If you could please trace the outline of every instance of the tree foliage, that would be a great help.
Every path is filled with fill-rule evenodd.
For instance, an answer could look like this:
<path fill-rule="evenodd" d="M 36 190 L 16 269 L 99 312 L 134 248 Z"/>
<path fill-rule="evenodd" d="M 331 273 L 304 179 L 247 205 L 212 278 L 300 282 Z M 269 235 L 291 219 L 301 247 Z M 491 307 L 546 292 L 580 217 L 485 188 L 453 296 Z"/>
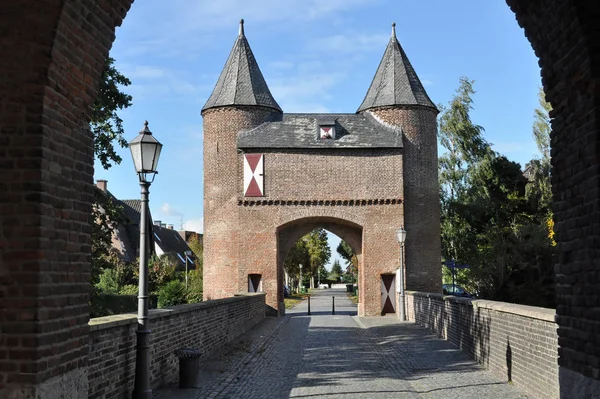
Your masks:
<path fill-rule="evenodd" d="M 94 154 L 105 170 L 110 168 L 113 163 L 120 163 L 121 159 L 115 151 L 114 142 L 126 148 L 127 143 L 123 137 L 122 121 L 118 116 L 117 112 L 131 105 L 132 97 L 120 91 L 120 87 L 129 85 L 130 81 L 117 71 L 114 65 L 114 59 L 110 58 L 106 60 L 100 83 L 98 95 L 92 107 L 90 125 L 94 140 Z M 90 220 L 91 227 L 92 257 L 91 267 L 92 301 L 94 301 L 101 287 L 96 287 L 101 275 L 108 269 L 115 270 L 118 279 L 118 268 L 124 269 L 126 265 L 112 249 L 112 235 L 118 224 L 124 222 L 124 216 L 122 207 L 117 205 L 112 196 L 95 187 L 94 192 L 94 203 Z M 124 278 L 116 283 L 121 285 L 131 283 Z"/>
<path fill-rule="evenodd" d="M 551 245 L 544 216 L 546 209 L 538 203 L 533 203 L 527 196 L 528 181 L 521 170 L 520 165 L 493 151 L 483 136 L 483 128 L 472 123 L 469 113 L 473 108 L 473 82 L 461 77 L 459 89 L 447 108 L 443 109 L 439 129 L 440 141 L 446 152 L 440 157 L 440 181 L 442 252 L 444 260 L 453 260 L 459 264 L 468 264 L 471 268 L 458 270 L 456 282 L 486 298 L 542 306 L 553 306 Z M 445 282 L 449 282 L 449 270 L 444 270 Z"/>
<path fill-rule="evenodd" d="M 115 59 L 108 57 L 105 62 L 97 98 L 92 107 L 90 126 L 94 137 L 94 152 L 96 157 L 100 162 L 104 169 L 109 169 L 113 164 L 119 164 L 122 160 L 115 150 L 115 143 L 125 148 L 129 145 L 124 136 L 122 121 L 117 112 L 131 106 L 132 97 L 121 91 L 121 87 L 127 86 L 131 84 L 130 80 L 120 73 L 114 66 Z"/>
<path fill-rule="evenodd" d="M 358 259 L 354 252 L 348 243 L 343 240 L 341 240 L 336 250 L 339 255 L 346 261 L 346 267 L 351 266 L 349 271 L 353 276 L 354 279 L 358 272 Z"/>
<path fill-rule="evenodd" d="M 327 238 L 327 233 L 323 228 L 319 228 L 312 231 L 302 238 L 305 240 L 309 258 L 309 264 L 310 268 L 307 270 L 313 278 L 317 275 L 317 271 L 326 264 L 329 260 L 331 253 Z"/>
<path fill-rule="evenodd" d="M 341 277 L 344 273 L 342 269 L 342 267 L 338 259 L 336 259 L 332 265 L 332 268 L 329 277 L 330 280 L 339 281 Z"/>

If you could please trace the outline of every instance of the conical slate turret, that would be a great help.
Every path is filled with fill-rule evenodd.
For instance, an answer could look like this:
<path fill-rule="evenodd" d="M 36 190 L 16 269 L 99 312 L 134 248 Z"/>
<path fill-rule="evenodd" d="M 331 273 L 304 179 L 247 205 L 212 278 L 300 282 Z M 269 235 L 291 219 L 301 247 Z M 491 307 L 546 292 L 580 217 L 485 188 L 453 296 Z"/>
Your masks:
<path fill-rule="evenodd" d="M 243 20 L 240 23 L 239 34 L 227 60 L 225 66 L 209 99 L 202 109 L 202 111 L 215 107 L 237 105 L 244 105 L 259 106 L 271 108 L 281 112 L 281 108 L 273 98 L 255 59 L 244 33 Z"/>
<path fill-rule="evenodd" d="M 363 102 L 357 112 L 377 107 L 400 105 L 418 105 L 436 108 L 428 96 L 424 88 L 404 51 L 400 45 L 395 32 L 395 22 L 392 26 L 392 35 L 370 87 Z"/>

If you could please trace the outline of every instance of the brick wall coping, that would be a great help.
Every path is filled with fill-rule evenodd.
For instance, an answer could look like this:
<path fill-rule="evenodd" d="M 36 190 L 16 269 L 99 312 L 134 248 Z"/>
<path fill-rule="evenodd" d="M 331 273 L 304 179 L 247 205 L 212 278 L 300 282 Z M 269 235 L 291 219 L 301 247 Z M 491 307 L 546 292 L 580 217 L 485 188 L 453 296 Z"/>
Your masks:
<path fill-rule="evenodd" d="M 207 309 L 245 300 L 245 297 L 256 296 L 266 296 L 266 293 L 240 293 L 232 297 L 201 302 L 202 303 L 180 305 L 168 308 L 155 309 L 149 310 L 148 318 L 151 320 L 158 318 L 165 317 L 182 313 L 192 312 L 201 309 Z M 89 320 L 90 331 L 94 331 L 112 328 L 121 325 L 134 324 L 137 319 L 137 313 L 128 313 L 94 318 Z"/>
<path fill-rule="evenodd" d="M 424 297 L 451 302 L 452 303 L 460 303 L 472 306 L 475 308 L 483 308 L 522 316 L 555 323 L 556 310 L 554 309 L 530 306 L 504 302 L 478 299 L 472 299 L 434 293 L 430 293 L 414 291 L 405 291 L 406 294 L 420 297 Z"/>

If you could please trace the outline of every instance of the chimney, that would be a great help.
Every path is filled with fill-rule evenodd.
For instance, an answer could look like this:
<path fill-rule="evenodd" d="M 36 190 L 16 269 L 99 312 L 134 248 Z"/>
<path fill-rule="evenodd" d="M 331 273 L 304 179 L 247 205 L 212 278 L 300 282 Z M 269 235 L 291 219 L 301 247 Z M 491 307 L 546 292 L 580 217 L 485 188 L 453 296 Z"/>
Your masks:
<path fill-rule="evenodd" d="M 98 179 L 96 183 L 97 188 L 98 188 L 101 190 L 105 193 L 107 192 L 107 180 L 102 179 Z"/>
<path fill-rule="evenodd" d="M 161 227 L 161 221 L 159 220 L 155 220 L 154 223 L 155 226 Z"/>
<path fill-rule="evenodd" d="M 167 226 L 169 230 L 174 230 L 174 225 L 172 224 L 168 224 L 168 226 Z"/>

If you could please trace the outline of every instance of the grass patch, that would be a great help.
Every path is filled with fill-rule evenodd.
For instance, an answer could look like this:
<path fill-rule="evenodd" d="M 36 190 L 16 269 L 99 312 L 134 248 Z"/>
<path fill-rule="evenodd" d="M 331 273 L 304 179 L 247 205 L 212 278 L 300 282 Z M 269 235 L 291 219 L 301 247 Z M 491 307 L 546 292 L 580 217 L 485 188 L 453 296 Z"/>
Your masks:
<path fill-rule="evenodd" d="M 354 304 L 358 304 L 359 300 L 358 295 L 353 295 L 353 293 L 347 293 L 348 297 L 353 303 Z"/>
<path fill-rule="evenodd" d="M 309 296 L 310 295 L 302 294 L 293 294 L 284 299 L 285 309 L 290 309 L 292 308 L 301 302 Z"/>

